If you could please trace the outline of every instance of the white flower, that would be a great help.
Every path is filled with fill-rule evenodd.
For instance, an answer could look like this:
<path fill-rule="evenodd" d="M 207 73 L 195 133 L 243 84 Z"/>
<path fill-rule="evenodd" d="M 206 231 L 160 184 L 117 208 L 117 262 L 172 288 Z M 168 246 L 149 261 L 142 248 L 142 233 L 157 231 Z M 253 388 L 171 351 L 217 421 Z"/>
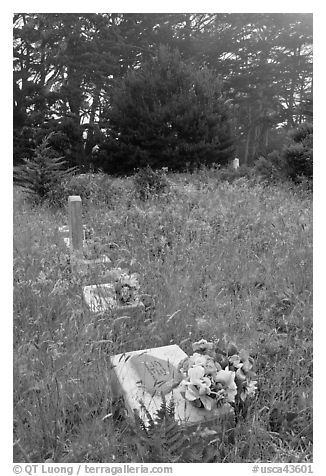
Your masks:
<path fill-rule="evenodd" d="M 192 366 L 200 365 L 204 367 L 206 363 L 206 356 L 198 353 L 194 353 L 190 358 L 189 361 L 189 365 Z"/>
<path fill-rule="evenodd" d="M 237 387 L 235 381 L 235 373 L 234 371 L 226 370 L 221 370 L 217 372 L 217 373 L 214 377 L 215 382 L 217 383 L 221 383 L 223 386 L 226 392 L 227 401 L 229 402 L 233 402 L 235 401 L 235 397 L 237 393 Z"/>
<path fill-rule="evenodd" d="M 183 380 L 180 385 L 180 390 L 185 394 L 184 396 L 187 400 L 192 401 L 200 400 L 204 406 L 207 410 L 211 410 L 215 404 L 214 399 L 209 398 L 211 382 L 209 378 L 204 376 L 205 375 L 205 371 L 203 367 L 199 365 L 197 365 L 188 369 L 188 376 L 189 380 Z"/>

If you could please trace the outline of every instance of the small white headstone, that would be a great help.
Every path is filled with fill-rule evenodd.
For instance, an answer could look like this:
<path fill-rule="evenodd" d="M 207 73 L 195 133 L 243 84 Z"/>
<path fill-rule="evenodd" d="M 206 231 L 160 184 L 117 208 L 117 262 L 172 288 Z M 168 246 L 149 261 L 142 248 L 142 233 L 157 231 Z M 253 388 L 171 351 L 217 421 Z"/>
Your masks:
<path fill-rule="evenodd" d="M 237 158 L 236 157 L 233 161 L 233 167 L 236 171 L 239 167 L 239 159 Z"/>
<path fill-rule="evenodd" d="M 142 409 L 142 403 L 154 418 L 162 403 L 162 392 L 167 402 L 173 397 L 175 408 L 175 418 L 180 423 L 189 425 L 203 423 L 232 415 L 233 411 L 229 404 L 225 404 L 219 408 L 209 411 L 203 408 L 197 408 L 182 397 L 178 385 L 182 377 L 176 366 L 188 356 L 181 348 L 176 345 L 167 346 L 125 353 L 111 357 L 111 381 L 113 394 L 117 397 L 123 397 L 127 412 L 130 417 L 137 411 L 146 423 L 147 418 Z"/>

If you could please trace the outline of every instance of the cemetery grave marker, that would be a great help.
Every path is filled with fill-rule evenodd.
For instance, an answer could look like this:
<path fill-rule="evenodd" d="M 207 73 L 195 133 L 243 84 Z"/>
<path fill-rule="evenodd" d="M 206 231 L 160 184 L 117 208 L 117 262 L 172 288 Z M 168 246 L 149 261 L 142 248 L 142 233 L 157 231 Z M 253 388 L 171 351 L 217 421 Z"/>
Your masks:
<path fill-rule="evenodd" d="M 72 254 L 73 253 L 79 254 L 82 250 L 83 244 L 83 238 L 82 215 L 82 204 L 80 196 L 68 196 L 68 205 L 69 227 L 70 250 Z"/>
<path fill-rule="evenodd" d="M 119 304 L 114 283 L 107 283 L 105 284 L 101 284 L 85 286 L 83 288 L 83 297 L 90 310 L 95 313 L 102 313 L 106 311 L 110 311 L 114 312 L 115 316 L 119 316 L 126 315 L 135 317 L 143 314 L 145 309 L 144 304 L 138 299 L 129 304 Z"/>
<path fill-rule="evenodd" d="M 122 274 L 126 275 L 126 272 L 120 269 L 112 269 L 108 272 L 105 266 L 112 263 L 108 256 L 103 255 L 95 259 L 85 259 L 83 255 L 83 246 L 86 242 L 88 237 L 92 232 L 86 225 L 82 225 L 82 210 L 81 206 L 82 202 L 80 196 L 69 196 L 68 201 L 68 209 L 69 225 L 60 227 L 59 232 L 64 235 L 65 242 L 69 244 L 71 256 L 71 266 L 74 273 L 90 278 L 95 266 L 97 284 L 84 286 L 82 290 L 84 300 L 92 312 L 101 313 L 108 311 L 112 311 L 117 316 L 127 315 L 129 317 L 143 315 L 145 310 L 145 306 L 141 301 L 136 291 L 130 287 L 123 289 L 124 293 L 130 291 L 130 299 L 121 300 L 116 285 L 119 278 Z M 133 275 L 129 275 L 130 279 L 134 279 Z M 105 279 L 105 283 L 99 282 Z M 121 284 L 120 288 L 124 288 Z"/>
<path fill-rule="evenodd" d="M 74 273 L 86 275 L 99 265 L 111 264 L 110 258 L 105 255 L 95 259 L 85 259 L 83 255 L 83 249 L 90 238 L 92 238 L 94 232 L 93 229 L 84 224 L 82 226 L 82 201 L 80 196 L 68 196 L 68 214 L 69 226 L 66 225 L 59 227 L 59 232 L 63 237 L 64 242 L 70 251 L 71 257 L 71 268 Z"/>
<path fill-rule="evenodd" d="M 220 407 L 210 411 L 196 407 L 182 397 L 178 385 L 183 378 L 178 369 L 178 364 L 188 356 L 179 346 L 175 345 L 161 347 L 124 353 L 111 357 L 111 378 L 113 395 L 117 398 L 123 397 L 128 416 L 133 417 L 135 409 L 144 421 L 148 421 L 145 413 L 142 408 L 142 403 L 153 418 L 162 405 L 162 392 L 165 396 L 167 402 L 172 396 L 175 404 L 175 418 L 181 424 L 192 425 L 228 419 L 233 420 L 233 410 L 229 404 L 225 404 Z"/>
<path fill-rule="evenodd" d="M 239 159 L 237 158 L 236 157 L 233 161 L 233 166 L 234 170 L 237 170 L 239 167 Z"/>

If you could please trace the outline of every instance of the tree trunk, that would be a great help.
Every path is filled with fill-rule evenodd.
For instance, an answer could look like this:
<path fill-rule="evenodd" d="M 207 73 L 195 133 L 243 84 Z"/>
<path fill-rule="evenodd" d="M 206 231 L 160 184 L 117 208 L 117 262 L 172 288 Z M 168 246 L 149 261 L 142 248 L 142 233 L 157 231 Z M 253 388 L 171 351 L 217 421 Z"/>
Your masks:
<path fill-rule="evenodd" d="M 251 133 L 251 107 L 249 103 L 248 108 L 248 122 L 249 126 L 247 134 L 247 138 L 245 147 L 244 160 L 244 165 L 248 165 L 248 160 L 250 143 Z"/>
<path fill-rule="evenodd" d="M 94 127 L 96 112 L 98 109 L 99 105 L 100 91 L 100 87 L 97 87 L 94 92 L 94 95 L 91 108 L 89 122 L 89 127 L 87 133 L 87 139 L 85 147 L 85 152 L 86 156 L 89 156 L 94 145 Z"/>

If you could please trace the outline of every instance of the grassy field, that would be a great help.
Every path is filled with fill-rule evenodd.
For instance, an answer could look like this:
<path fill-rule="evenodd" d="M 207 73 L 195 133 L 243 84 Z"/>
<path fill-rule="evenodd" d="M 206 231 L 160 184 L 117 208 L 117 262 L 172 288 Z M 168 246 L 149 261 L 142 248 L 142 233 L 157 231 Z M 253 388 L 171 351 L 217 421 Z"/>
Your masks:
<path fill-rule="evenodd" d="M 18 190 L 14 191 L 14 462 L 25 462 L 181 462 L 203 461 L 212 462 L 312 462 L 312 200 L 310 195 L 287 185 L 267 186 L 241 179 L 231 183 L 218 181 L 203 172 L 191 175 L 171 175 L 169 190 L 144 202 L 136 198 L 131 179 L 102 182 L 100 187 L 106 187 L 105 199 L 94 201 L 91 193 L 83 204 L 84 222 L 95 228 L 95 236 L 103 238 L 99 248 L 110 256 L 115 266 L 124 265 L 139 273 L 142 291 L 153 297 L 155 305 L 145 321 L 125 324 L 111 317 L 94 317 L 83 305 L 80 279 L 70 274 L 67 251 L 57 231 L 59 225 L 67 224 L 66 208 L 54 210 L 45 206 L 31 207 Z M 125 420 L 116 418 L 108 381 L 108 356 L 121 352 L 178 343 L 187 354 L 191 353 L 191 343 L 201 338 L 231 340 L 250 351 L 256 361 L 259 390 L 246 417 L 238 422 L 231 440 L 223 436 L 209 444 L 196 442 L 196 451 L 190 451 L 190 457 L 175 455 L 157 438 L 156 449 Z M 105 249 L 108 242 L 117 244 L 114 249 Z"/>

